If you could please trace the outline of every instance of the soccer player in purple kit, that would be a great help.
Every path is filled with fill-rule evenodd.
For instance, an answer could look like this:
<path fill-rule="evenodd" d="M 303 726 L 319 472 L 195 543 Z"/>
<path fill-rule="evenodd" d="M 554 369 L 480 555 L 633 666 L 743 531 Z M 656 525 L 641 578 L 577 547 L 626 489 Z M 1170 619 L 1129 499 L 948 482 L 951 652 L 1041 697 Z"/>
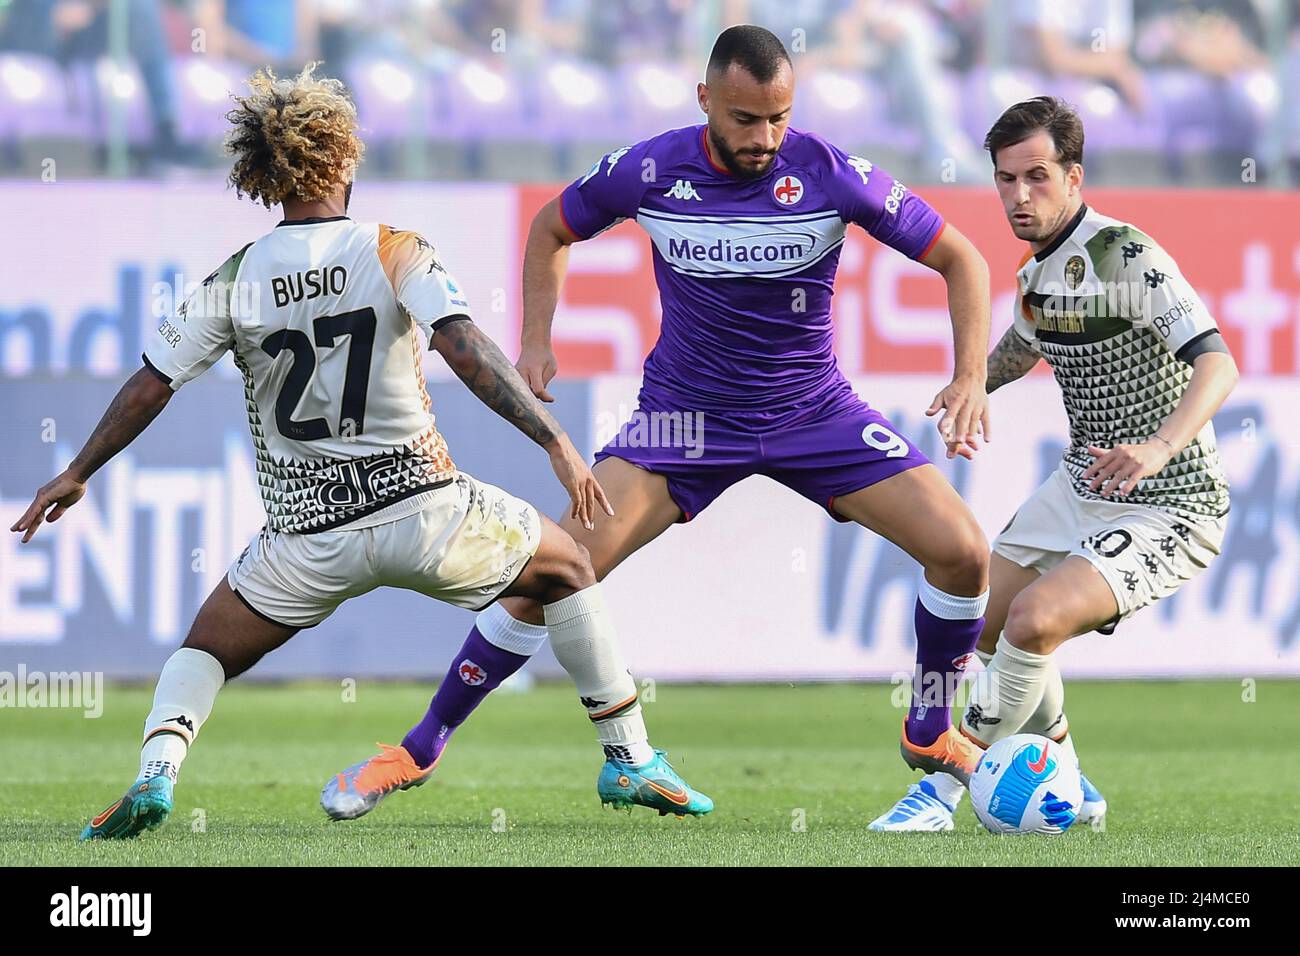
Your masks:
<path fill-rule="evenodd" d="M 883 416 L 856 395 L 834 360 L 831 300 L 839 249 L 849 222 L 939 273 L 946 281 L 954 331 L 955 375 L 926 411 L 937 416 L 949 457 L 971 457 L 989 433 L 985 384 L 989 326 L 988 268 L 972 244 L 917 195 L 866 159 L 845 153 L 813 134 L 788 128 L 794 92 L 793 64 L 778 37 L 758 26 L 735 26 L 718 36 L 698 96 L 708 124 L 670 131 L 606 155 L 536 214 L 528 236 L 523 271 L 523 342 L 518 368 L 540 399 L 551 401 L 546 386 L 557 371 L 549 333 L 572 243 L 590 238 L 629 217 L 650 235 L 663 312 L 660 338 L 646 361 L 638 409 L 624 431 L 597 454 L 594 470 L 615 512 L 593 529 L 569 520 L 562 525 L 589 551 L 598 579 L 675 523 L 691 520 L 736 481 L 764 474 L 824 507 L 836 520 L 856 522 L 900 546 L 924 568 L 915 614 L 917 679 L 900 738 L 905 762 L 960 790 L 981 753 L 950 726 L 951 695 L 981 631 L 988 592 L 988 546 L 974 515 L 935 466 Z M 540 603 L 509 598 L 480 613 L 468 644 L 485 639 L 499 646 L 538 646 L 545 633 Z M 597 785 L 602 801 L 617 804 L 645 787 L 636 770 L 655 755 L 643 741 L 604 747 L 609 759 Z M 672 447 L 645 447 L 626 433 L 644 416 L 669 421 L 702 413 L 704 443 L 667 441 Z M 441 700 L 445 690 L 460 695 L 455 665 L 414 735 L 418 761 L 427 762 L 454 727 Z"/>

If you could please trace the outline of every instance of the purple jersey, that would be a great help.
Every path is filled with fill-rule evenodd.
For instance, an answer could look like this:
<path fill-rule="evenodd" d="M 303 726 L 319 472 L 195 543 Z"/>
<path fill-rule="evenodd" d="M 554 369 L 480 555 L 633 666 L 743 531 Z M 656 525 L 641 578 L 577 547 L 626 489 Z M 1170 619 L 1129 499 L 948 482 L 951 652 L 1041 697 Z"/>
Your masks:
<path fill-rule="evenodd" d="M 791 425 L 839 401 L 857 401 L 834 358 L 831 300 L 840 247 L 848 222 L 856 223 L 880 241 L 912 258 L 921 258 L 935 244 L 944 222 L 931 206 L 867 160 L 847 154 L 813 134 L 790 129 L 768 172 L 759 179 L 741 180 L 714 164 L 705 149 L 705 125 L 674 130 L 606 155 L 561 194 L 561 210 L 567 226 L 578 238 L 589 238 L 627 218 L 634 218 L 652 239 L 654 268 L 662 306 L 661 336 L 646 361 L 640 404 L 645 411 L 703 411 L 757 431 Z"/>

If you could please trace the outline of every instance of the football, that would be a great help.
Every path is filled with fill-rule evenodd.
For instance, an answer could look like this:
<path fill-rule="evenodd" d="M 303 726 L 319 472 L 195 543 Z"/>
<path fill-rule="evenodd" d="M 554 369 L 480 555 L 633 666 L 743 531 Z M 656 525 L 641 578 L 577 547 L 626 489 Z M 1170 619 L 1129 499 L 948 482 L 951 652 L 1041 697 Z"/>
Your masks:
<path fill-rule="evenodd" d="M 979 820 L 989 831 L 1000 834 L 1060 834 L 1076 821 L 1083 797 L 1079 770 L 1058 744 L 1045 737 L 1032 734 L 1017 734 L 997 742 L 986 751 L 970 782 L 972 805 Z"/>

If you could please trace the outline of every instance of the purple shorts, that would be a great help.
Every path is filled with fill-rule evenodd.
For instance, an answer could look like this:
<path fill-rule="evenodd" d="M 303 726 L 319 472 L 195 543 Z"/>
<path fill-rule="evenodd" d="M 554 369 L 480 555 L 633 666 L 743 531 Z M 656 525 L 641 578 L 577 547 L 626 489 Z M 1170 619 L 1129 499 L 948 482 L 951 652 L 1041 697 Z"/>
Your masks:
<path fill-rule="evenodd" d="M 595 462 L 614 456 L 667 479 L 669 492 L 687 522 L 700 513 L 730 486 L 752 475 L 765 475 L 823 507 L 838 520 L 847 520 L 834 512 L 833 500 L 930 461 L 878 411 L 855 397 L 852 403 L 841 403 L 824 415 L 789 427 L 756 431 L 743 430 L 734 422 L 704 413 L 660 413 L 637 410 L 616 436 L 595 455 Z"/>

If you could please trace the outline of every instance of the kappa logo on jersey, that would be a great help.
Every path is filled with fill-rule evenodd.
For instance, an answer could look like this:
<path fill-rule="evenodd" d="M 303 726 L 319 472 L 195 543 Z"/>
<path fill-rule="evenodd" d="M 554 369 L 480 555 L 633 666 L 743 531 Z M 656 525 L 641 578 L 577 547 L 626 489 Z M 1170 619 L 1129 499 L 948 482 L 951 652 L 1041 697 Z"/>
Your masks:
<path fill-rule="evenodd" d="M 847 160 L 848 164 L 860 177 L 863 185 L 867 185 L 869 176 L 873 169 L 873 164 L 867 159 L 857 156 L 850 155 Z"/>
<path fill-rule="evenodd" d="M 623 147 L 608 154 L 606 158 L 608 164 L 605 175 L 609 176 L 620 159 L 632 148 L 630 147 Z"/>
<path fill-rule="evenodd" d="M 688 180 L 682 180 L 680 179 L 675 182 L 674 186 L 663 194 L 665 198 L 672 198 L 680 200 L 693 200 L 698 202 L 702 202 L 702 198 L 695 189 L 692 183 Z"/>
<path fill-rule="evenodd" d="M 773 196 L 781 206 L 792 206 L 800 202 L 804 194 L 804 188 L 802 182 L 796 177 L 787 175 L 777 180 L 773 187 Z"/>
<path fill-rule="evenodd" d="M 606 170 L 606 176 L 610 175 L 620 158 L 629 151 L 631 147 L 624 147 L 610 153 L 596 161 L 584 174 L 578 182 L 579 187 L 584 185 L 599 172 L 603 163 L 608 163 Z"/>
<path fill-rule="evenodd" d="M 460 664 L 458 668 L 458 674 L 463 682 L 470 686 L 480 686 L 486 682 L 488 675 L 486 671 L 470 659 L 466 658 Z"/>

